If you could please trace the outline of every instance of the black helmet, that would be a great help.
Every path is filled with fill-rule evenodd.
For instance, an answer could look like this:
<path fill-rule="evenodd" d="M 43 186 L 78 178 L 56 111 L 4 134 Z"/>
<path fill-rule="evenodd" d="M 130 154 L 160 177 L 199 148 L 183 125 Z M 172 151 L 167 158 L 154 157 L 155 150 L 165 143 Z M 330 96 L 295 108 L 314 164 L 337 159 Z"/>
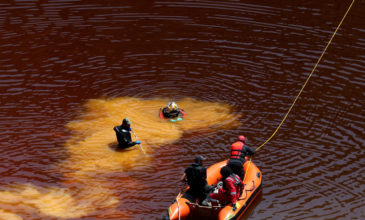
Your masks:
<path fill-rule="evenodd" d="M 131 125 L 131 121 L 127 118 L 124 118 L 122 124 L 125 125 Z"/>
<path fill-rule="evenodd" d="M 200 155 L 195 156 L 195 160 L 194 158 L 195 163 L 197 163 L 206 159 L 206 158 Z"/>

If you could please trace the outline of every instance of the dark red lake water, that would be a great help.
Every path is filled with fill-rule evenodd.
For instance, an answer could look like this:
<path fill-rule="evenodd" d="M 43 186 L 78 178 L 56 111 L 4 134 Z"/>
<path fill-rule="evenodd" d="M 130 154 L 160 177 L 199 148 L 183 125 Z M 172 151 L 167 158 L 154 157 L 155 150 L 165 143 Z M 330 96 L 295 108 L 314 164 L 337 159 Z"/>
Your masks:
<path fill-rule="evenodd" d="M 165 213 L 182 186 L 179 182 L 180 176 L 196 154 L 208 156 L 205 165 L 209 166 L 228 157 L 230 144 L 241 134 L 247 136 L 249 147 L 256 148 L 270 137 L 281 121 L 304 83 L 350 4 L 351 0 L 297 1 L 240 0 L 217 1 L 142 1 L 26 0 L 14 1 L 0 0 L 0 219 L 158 219 Z M 256 153 L 254 161 L 263 172 L 263 193 L 244 219 L 365 219 L 365 157 L 364 153 L 365 97 L 365 0 L 357 0 L 290 114 L 274 138 Z M 113 152 L 108 147 L 115 138 L 112 129 L 125 116 L 130 117 L 137 134 L 148 151 L 144 156 L 137 147 L 130 152 Z M 179 125 L 162 124 L 149 115 L 173 99 L 192 116 Z"/>

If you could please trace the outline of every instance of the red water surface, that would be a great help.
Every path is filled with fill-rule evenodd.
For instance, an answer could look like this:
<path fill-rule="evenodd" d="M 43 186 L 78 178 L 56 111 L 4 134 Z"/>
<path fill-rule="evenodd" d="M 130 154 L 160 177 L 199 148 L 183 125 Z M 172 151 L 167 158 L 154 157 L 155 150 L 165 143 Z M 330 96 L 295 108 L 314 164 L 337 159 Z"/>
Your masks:
<path fill-rule="evenodd" d="M 255 148 L 264 142 L 278 126 L 323 50 L 351 1 L 257 1 L 191 1 L 95 1 L 72 0 L 42 1 L 0 1 L 0 191 L 22 196 L 20 186 L 27 185 L 39 190 L 60 189 L 69 190 L 77 205 L 85 204 L 85 213 L 71 219 L 158 219 L 165 213 L 181 187 L 179 179 L 185 167 L 191 163 L 195 153 L 207 156 L 207 166 L 227 158 L 229 145 L 238 135 L 245 134 L 250 147 Z M 360 0 L 355 3 L 319 66 L 288 118 L 274 138 L 257 153 L 254 159 L 263 174 L 263 195 L 244 218 L 255 219 L 364 219 L 364 186 L 365 160 L 364 156 L 365 30 L 365 2 Z M 71 177 L 58 166 L 72 158 L 66 144 L 74 134 L 66 125 L 78 119 L 85 111 L 84 104 L 91 99 L 112 99 L 121 97 L 180 100 L 187 97 L 202 101 L 225 103 L 232 106 L 232 113 L 240 115 L 240 126 L 233 128 L 214 128 L 208 131 L 186 133 L 174 142 L 155 148 L 148 163 L 141 166 L 104 173 L 99 176 L 113 192 L 105 195 L 107 201 L 110 195 L 117 200 L 111 208 L 87 209 L 94 206 L 94 199 L 83 195 L 83 188 L 96 184 L 91 177 L 81 181 Z M 0 211 L 11 213 L 23 219 L 55 219 L 36 206 L 24 208 L 23 202 L 10 203 L 0 198 Z"/>

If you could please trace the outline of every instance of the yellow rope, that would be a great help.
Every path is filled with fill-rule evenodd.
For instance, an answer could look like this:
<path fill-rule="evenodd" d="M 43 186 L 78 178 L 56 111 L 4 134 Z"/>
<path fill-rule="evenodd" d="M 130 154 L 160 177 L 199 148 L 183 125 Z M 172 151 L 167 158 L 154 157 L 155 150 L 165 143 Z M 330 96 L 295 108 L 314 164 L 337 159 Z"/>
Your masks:
<path fill-rule="evenodd" d="M 324 50 L 318 60 L 310 74 L 299 92 L 294 101 L 290 107 L 288 111 L 279 125 L 271 136 L 261 145 L 257 148 L 256 149 L 255 151 L 257 151 L 273 138 L 273 137 L 277 132 L 286 119 L 296 102 L 299 97 L 307 84 L 313 73 L 316 69 L 318 65 L 325 53 L 327 49 L 331 43 L 338 30 L 342 24 L 345 18 L 352 7 L 355 1 L 356 0 L 353 0 L 336 29 L 333 34 L 326 46 Z"/>

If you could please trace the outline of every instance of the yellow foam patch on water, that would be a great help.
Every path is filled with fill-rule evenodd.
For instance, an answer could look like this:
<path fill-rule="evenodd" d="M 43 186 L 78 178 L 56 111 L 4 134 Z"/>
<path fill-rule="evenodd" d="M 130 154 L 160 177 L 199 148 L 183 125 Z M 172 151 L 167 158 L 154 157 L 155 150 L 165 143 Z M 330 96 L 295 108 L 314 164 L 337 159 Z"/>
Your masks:
<path fill-rule="evenodd" d="M 76 134 L 65 144 L 70 153 L 70 158 L 65 163 L 73 169 L 79 170 L 90 171 L 104 169 L 111 171 L 124 167 L 128 167 L 138 161 L 146 161 L 156 147 L 172 143 L 180 138 L 187 131 L 192 132 L 196 131 L 203 132 L 218 128 L 231 128 L 240 124 L 237 121 L 238 115 L 232 114 L 230 106 L 226 104 L 201 101 L 189 98 L 186 98 L 178 101 L 178 105 L 186 111 L 186 117 L 182 120 L 175 123 L 159 118 L 159 112 L 160 108 L 166 106 L 168 100 L 162 99 L 141 99 L 137 98 L 123 97 L 124 98 L 104 99 L 96 99 L 88 101 L 85 105 L 86 111 L 81 115 L 79 119 L 71 122 L 66 126 Z M 113 127 L 121 124 L 123 117 L 128 117 L 132 122 L 132 127 L 141 143 L 146 154 L 145 156 L 137 146 L 118 152 L 113 149 L 116 145 L 116 139 Z M 137 160 L 141 158 L 142 156 L 144 160 Z"/>
<path fill-rule="evenodd" d="M 44 215 L 60 218 L 75 218 L 80 217 L 93 210 L 85 209 L 84 205 L 79 205 L 67 189 L 55 188 L 41 188 L 30 185 L 19 185 L 13 187 L 8 191 L 0 191 L 0 205 L 10 205 L 15 208 L 20 205 L 22 206 L 22 209 L 32 209 L 35 207 Z"/>
<path fill-rule="evenodd" d="M 14 213 L 13 213 L 0 209 L 0 220 L 22 220 L 22 218 Z"/>
<path fill-rule="evenodd" d="M 114 210 L 120 202 L 114 194 L 119 193 L 114 188 L 111 180 L 105 174 L 112 172 L 118 172 L 138 166 L 145 166 L 153 153 L 158 147 L 170 144 L 180 139 L 185 132 L 197 132 L 201 133 L 214 131 L 216 129 L 229 129 L 238 126 L 237 118 L 241 116 L 232 113 L 229 105 L 222 103 L 206 102 L 188 98 L 178 100 L 177 104 L 186 111 L 186 115 L 184 119 L 175 123 L 159 118 L 159 109 L 167 105 L 168 99 L 144 99 L 123 97 L 111 99 L 96 99 L 88 101 L 85 105 L 85 111 L 75 120 L 66 125 L 73 133 L 71 138 L 65 144 L 70 156 L 65 161 L 57 165 L 57 170 L 63 172 L 63 176 L 66 180 L 62 183 L 66 188 L 45 188 L 28 185 L 17 185 L 6 191 L 0 191 L 0 202 L 1 208 L 10 207 L 10 211 L 29 209 L 31 213 L 35 209 L 43 215 L 59 218 L 78 218 L 89 215 L 97 210 Z M 143 154 L 137 146 L 120 151 L 115 150 L 117 143 L 113 127 L 121 124 L 123 117 L 128 117 L 132 122 L 132 127 L 141 142 L 146 154 Z M 0 216 L 11 216 L 16 219 L 16 215 L 0 210 Z M 127 191 L 129 187 L 136 187 L 137 181 L 133 180 L 133 186 L 124 185 Z"/>

